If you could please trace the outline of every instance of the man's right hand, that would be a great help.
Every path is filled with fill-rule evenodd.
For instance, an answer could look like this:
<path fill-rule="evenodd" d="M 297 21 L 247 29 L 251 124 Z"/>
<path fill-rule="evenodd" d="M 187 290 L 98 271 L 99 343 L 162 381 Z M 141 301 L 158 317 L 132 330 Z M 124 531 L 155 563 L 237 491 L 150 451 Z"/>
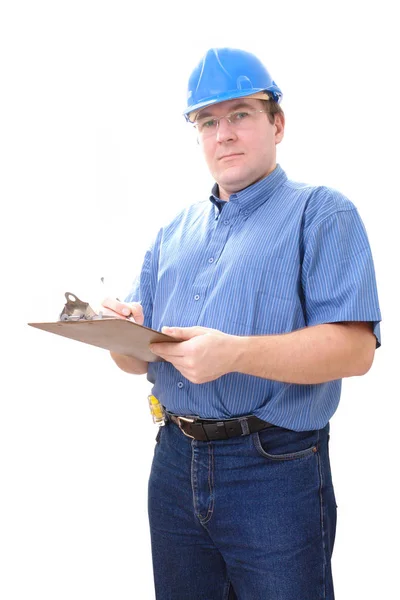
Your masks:
<path fill-rule="evenodd" d="M 109 316 L 113 316 L 117 318 L 128 318 L 133 317 L 134 321 L 140 325 L 143 325 L 144 321 L 144 316 L 143 309 L 140 303 L 135 302 L 129 303 L 122 302 L 114 298 L 110 297 L 106 297 L 102 302 L 100 308 L 104 315 Z"/>
<path fill-rule="evenodd" d="M 142 307 L 139 303 L 135 302 L 131 303 L 125 303 L 111 297 L 106 297 L 101 304 L 100 309 L 104 315 L 112 316 L 123 319 L 132 317 L 137 324 L 143 325 L 144 321 L 144 315 Z M 147 373 L 148 363 L 140 360 L 133 357 L 110 352 L 112 358 L 119 368 L 128 373 L 133 374 L 142 374 Z"/>

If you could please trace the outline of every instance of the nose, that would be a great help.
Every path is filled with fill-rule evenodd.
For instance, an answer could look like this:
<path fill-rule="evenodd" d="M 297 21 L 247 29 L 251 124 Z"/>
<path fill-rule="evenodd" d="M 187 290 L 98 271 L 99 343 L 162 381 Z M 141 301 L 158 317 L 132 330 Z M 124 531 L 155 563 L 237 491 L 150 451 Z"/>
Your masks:
<path fill-rule="evenodd" d="M 226 117 L 222 117 L 218 123 L 216 137 L 217 141 L 221 142 L 225 142 L 236 139 L 236 135 L 233 127 Z"/>

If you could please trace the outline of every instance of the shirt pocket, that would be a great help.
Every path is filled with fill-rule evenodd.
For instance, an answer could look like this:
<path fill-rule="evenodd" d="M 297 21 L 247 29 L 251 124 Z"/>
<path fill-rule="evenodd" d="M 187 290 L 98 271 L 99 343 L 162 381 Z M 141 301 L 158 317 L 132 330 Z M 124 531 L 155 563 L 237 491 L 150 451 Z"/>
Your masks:
<path fill-rule="evenodd" d="M 295 319 L 296 311 L 296 297 L 287 297 L 280 295 L 272 295 L 268 292 L 261 290 L 256 293 L 255 304 L 255 308 L 253 318 L 253 330 L 255 335 L 260 334 L 278 334 L 292 331 Z"/>
<path fill-rule="evenodd" d="M 252 301 L 245 304 L 233 319 L 233 333 L 237 335 L 263 335 L 280 334 L 289 332 L 304 326 L 304 320 L 300 301 L 297 295 L 290 297 L 271 294 L 270 290 L 259 290 L 254 293 Z"/>

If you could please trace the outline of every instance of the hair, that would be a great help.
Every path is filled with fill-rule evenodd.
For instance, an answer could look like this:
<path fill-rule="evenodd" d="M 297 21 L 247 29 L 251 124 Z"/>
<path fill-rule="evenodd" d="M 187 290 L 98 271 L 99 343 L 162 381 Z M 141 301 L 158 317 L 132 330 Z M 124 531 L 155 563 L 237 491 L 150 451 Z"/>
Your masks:
<path fill-rule="evenodd" d="M 270 98 L 267 100 L 262 100 L 266 110 L 268 118 L 272 125 L 275 121 L 275 115 L 280 114 L 278 115 L 284 116 L 284 113 L 281 107 L 277 102 Z"/>

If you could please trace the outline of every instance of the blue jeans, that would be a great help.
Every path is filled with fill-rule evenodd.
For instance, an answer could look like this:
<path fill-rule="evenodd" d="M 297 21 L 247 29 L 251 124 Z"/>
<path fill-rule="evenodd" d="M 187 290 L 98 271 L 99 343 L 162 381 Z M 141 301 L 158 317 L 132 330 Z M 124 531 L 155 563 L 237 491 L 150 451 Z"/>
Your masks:
<path fill-rule="evenodd" d="M 334 600 L 331 561 L 336 525 L 336 506 L 328 456 L 329 425 L 320 431 L 296 432 L 276 427 L 245 436 L 212 442 L 202 442 L 188 439 L 175 424 L 170 422 L 159 431 L 149 483 L 149 511 L 156 599 L 161 600 Z"/>

